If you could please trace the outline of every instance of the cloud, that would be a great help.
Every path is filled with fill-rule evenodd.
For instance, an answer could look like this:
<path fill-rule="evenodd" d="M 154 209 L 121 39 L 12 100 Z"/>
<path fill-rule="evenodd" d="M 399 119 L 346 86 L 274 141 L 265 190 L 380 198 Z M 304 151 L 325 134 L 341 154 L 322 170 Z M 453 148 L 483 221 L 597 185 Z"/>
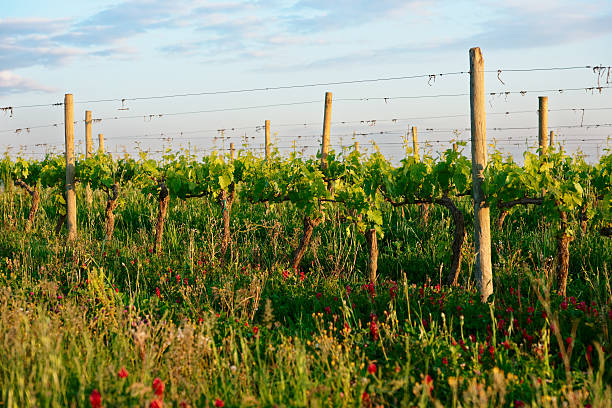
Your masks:
<path fill-rule="evenodd" d="M 31 80 L 22 77 L 14 73 L 4 70 L 6 71 L 0 71 L 0 95 L 5 95 L 13 93 L 32 92 L 41 92 L 50 93 L 55 92 L 58 90 L 41 85 Z"/>
<path fill-rule="evenodd" d="M 0 36 L 5 37 L 25 36 L 38 34 L 47 35 L 63 31 L 67 28 L 71 20 L 69 19 L 31 18 L 15 18 L 11 19 L 0 19 Z"/>
<path fill-rule="evenodd" d="M 608 5 L 596 2 L 588 4 L 564 1 L 558 2 L 545 1 L 537 2 L 521 0 L 511 0 L 498 12 L 499 16 L 481 23 L 482 31 L 475 35 L 466 39 L 462 43 L 479 44 L 483 47 L 494 49 L 523 49 L 562 45 L 574 42 L 582 41 L 612 33 L 612 8 Z"/>
<path fill-rule="evenodd" d="M 14 69 L 32 66 L 56 66 L 64 64 L 76 57 L 92 57 L 123 59 L 136 58 L 134 43 L 140 36 L 167 33 L 166 42 L 155 40 L 149 49 L 165 56 L 199 58 L 198 62 L 223 63 L 247 59 L 264 61 L 264 57 L 306 47 L 320 47 L 321 53 L 335 56 L 305 63 L 288 58 L 289 64 L 275 65 L 275 69 L 309 69 L 315 67 L 353 63 L 368 58 L 379 63 L 393 60 L 398 53 L 408 58 L 416 53 L 439 52 L 465 48 L 476 44 L 492 49 L 545 47 L 585 40 L 612 32 L 612 4 L 603 0 L 577 3 L 567 0 L 507 0 L 501 7 L 499 2 L 491 0 L 474 1 L 480 12 L 469 14 L 471 20 L 464 23 L 476 34 L 450 37 L 452 30 L 439 30 L 455 18 L 455 13 L 469 3 L 444 0 L 252 0 L 238 1 L 174 0 L 123 0 L 80 20 L 38 18 L 16 19 L 0 19 L 0 34 L 3 38 L 0 48 L 0 68 Z M 379 46 L 380 42 L 364 42 L 359 50 L 347 51 L 356 48 L 339 42 L 352 37 L 343 33 L 348 30 L 361 31 L 372 29 L 372 24 L 407 23 L 425 14 L 430 33 L 394 37 L 392 46 Z"/>
<path fill-rule="evenodd" d="M 13 44 L 0 44 L 0 67 L 11 69 L 29 67 L 39 65 L 45 66 L 54 65 L 60 65 L 66 62 L 70 58 L 84 54 L 83 50 L 58 46 L 45 42 L 32 42 L 32 44 L 26 44 L 24 40 Z"/>
<path fill-rule="evenodd" d="M 612 31 L 612 8 L 610 3 L 593 2 L 587 5 L 566 1 L 556 1 L 544 0 L 537 2 L 529 0 L 510 0 L 502 7 L 497 6 L 489 16 L 470 25 L 476 33 L 459 37 L 432 37 L 424 41 L 422 37 L 416 36 L 408 39 L 405 43 L 388 47 L 365 47 L 361 50 L 346 52 L 330 57 L 306 61 L 293 61 L 289 64 L 262 67 L 262 71 L 276 70 L 281 71 L 307 70 L 333 66 L 345 66 L 357 63 L 363 64 L 369 61 L 377 64 L 402 63 L 402 58 L 409 60 L 417 57 L 422 61 L 429 56 L 433 57 L 458 50 L 464 51 L 474 46 L 479 46 L 486 51 L 497 50 L 543 48 L 587 41 L 599 37 L 610 35 Z M 394 10 L 390 1 L 387 12 Z M 323 3 L 317 0 L 309 0 L 308 3 Z"/>
<path fill-rule="evenodd" d="M 88 47 L 104 46 L 154 29 L 177 27 L 176 14 L 182 10 L 180 0 L 178 3 L 158 0 L 130 0 L 115 5 L 105 9 L 75 24 L 66 32 L 52 38 L 52 40 L 62 43 Z"/>

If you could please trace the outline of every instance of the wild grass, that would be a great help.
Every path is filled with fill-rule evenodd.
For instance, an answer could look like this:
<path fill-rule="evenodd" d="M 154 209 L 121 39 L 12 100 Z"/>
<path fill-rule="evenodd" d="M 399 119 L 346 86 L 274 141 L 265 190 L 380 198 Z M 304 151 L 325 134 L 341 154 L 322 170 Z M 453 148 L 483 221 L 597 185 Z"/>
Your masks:
<path fill-rule="evenodd" d="M 289 205 L 254 205 L 239 202 L 232 211 L 232 238 L 228 260 L 222 267 L 220 258 L 221 212 L 214 200 L 171 201 L 162 254 L 151 254 L 156 200 L 126 189 L 117 212 L 115 236 L 110 242 L 103 242 L 103 197 L 95 195 L 92 209 L 79 200 L 79 239 L 66 247 L 64 234 L 54 235 L 56 213 L 43 193 L 41 211 L 31 232 L 24 233 L 29 199 L 18 192 L 0 194 L 3 227 L 0 233 L 0 402 L 6 407 L 92 406 L 90 397 L 94 389 L 100 392 L 102 406 L 193 406 L 421 406 L 485 407 L 489 406 L 608 407 L 612 399 L 610 283 L 609 267 L 612 263 L 612 244 L 593 229 L 572 243 L 568 299 L 562 299 L 551 292 L 556 231 L 536 209 L 510 215 L 502 231 L 493 230 L 495 304 L 480 304 L 471 279 L 473 243 L 468 235 L 459 289 L 441 286 L 450 262 L 451 220 L 445 210 L 434 207 L 428 224 L 421 222 L 419 208 L 385 211 L 385 234 L 380 243 L 380 280 L 376 286 L 367 286 L 365 239 L 351 226 L 334 217 L 316 229 L 313 243 L 298 272 L 286 270 L 301 230 L 301 213 Z M 152 386 L 155 377 L 165 384 L 164 393 L 156 395 Z M 124 367 L 128 374 L 124 379 L 117 374 Z"/>

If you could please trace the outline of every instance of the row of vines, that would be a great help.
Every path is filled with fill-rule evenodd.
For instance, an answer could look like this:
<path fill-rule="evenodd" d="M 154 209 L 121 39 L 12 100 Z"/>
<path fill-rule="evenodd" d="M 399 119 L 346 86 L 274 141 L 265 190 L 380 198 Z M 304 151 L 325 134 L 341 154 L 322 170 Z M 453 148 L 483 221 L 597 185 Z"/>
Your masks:
<path fill-rule="evenodd" d="M 87 186 L 87 191 L 100 190 L 106 194 L 105 223 L 105 239 L 110 240 L 113 236 L 116 208 L 121 192 L 127 189 L 134 189 L 157 196 L 159 205 L 153 249 L 157 253 L 161 249 L 165 219 L 170 199 L 186 200 L 205 197 L 215 200 L 221 208 L 223 231 L 220 239 L 221 257 L 225 259 L 231 236 L 230 222 L 233 204 L 237 201 L 273 206 L 282 203 L 294 206 L 303 214 L 303 232 L 291 263 L 292 268 L 298 268 L 317 226 L 324 225 L 329 216 L 340 216 L 347 224 L 354 224 L 365 237 L 369 253 L 368 270 L 370 282 L 375 282 L 377 275 L 378 239 L 384 234 L 383 213 L 392 207 L 420 204 L 425 218 L 432 205 L 442 206 L 450 212 L 454 226 L 451 263 L 447 277 L 447 284 L 456 286 L 461 268 L 462 249 L 466 240 L 466 215 L 458 203 L 460 199 L 471 197 L 471 162 L 459 151 L 450 148 L 438 157 L 407 155 L 399 165 L 394 165 L 380 153 L 364 155 L 355 150 L 331 152 L 323 163 L 318 157 L 305 158 L 295 154 L 283 157 L 276 152 L 268 158 L 260 158 L 248 152 L 239 152 L 237 159 L 215 153 L 201 158 L 185 153 L 167 153 L 160 162 L 147 157 L 115 159 L 101 152 L 89 158 L 80 158 L 76 164 L 76 180 Z M 520 206 L 531 205 L 540 207 L 547 224 L 558 230 L 556 261 L 557 286 L 560 294 L 565 295 L 569 264 L 569 247 L 574 236 L 585 231 L 590 221 L 595 218 L 602 234 L 609 235 L 612 218 L 612 154 L 604 155 L 597 164 L 589 164 L 580 155 L 570 156 L 562 150 L 549 149 L 538 154 L 527 151 L 522 165 L 498 152 L 492 154 L 485 172 L 484 191 L 487 205 L 498 210 L 497 227 L 502 228 L 505 217 Z M 7 155 L 0 162 L 0 172 L 6 191 L 12 183 L 31 195 L 31 207 L 26 225 L 28 230 L 35 221 L 42 189 L 48 189 L 58 213 L 56 233 L 60 233 L 65 217 L 65 160 L 63 156 L 48 156 L 40 161 L 21 158 L 12 159 Z"/>

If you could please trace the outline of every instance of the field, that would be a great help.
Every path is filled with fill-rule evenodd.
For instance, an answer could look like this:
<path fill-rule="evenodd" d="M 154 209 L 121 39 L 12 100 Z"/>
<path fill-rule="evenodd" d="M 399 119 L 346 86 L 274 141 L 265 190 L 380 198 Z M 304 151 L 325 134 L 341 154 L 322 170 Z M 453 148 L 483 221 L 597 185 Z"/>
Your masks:
<path fill-rule="evenodd" d="M 40 206 L 32 223 L 27 221 L 31 206 L 30 195 L 7 178 L 0 201 L 3 223 L 0 233 L 0 384 L 1 406 L 147 406 L 226 406 L 414 406 L 607 407 L 612 399 L 610 273 L 612 250 L 610 239 L 600 233 L 609 223 L 604 207 L 595 205 L 580 232 L 582 194 L 570 212 L 571 193 L 551 183 L 537 187 L 556 197 L 566 197 L 566 204 L 515 206 L 500 227 L 496 222 L 502 210 L 492 205 L 493 297 L 482 303 L 473 275 L 474 255 L 472 202 L 460 177 L 471 164 L 450 149 L 444 159 L 404 162 L 404 169 L 426 164 L 422 185 L 441 185 L 439 166 L 452 169 L 451 189 L 429 192 L 432 204 L 451 193 L 456 209 L 463 215 L 467 233 L 460 249 L 456 285 L 448 284 L 456 220 L 444 205 L 409 204 L 409 193 L 423 198 L 424 190 L 401 192 L 407 204 L 400 206 L 391 198 L 377 201 L 380 189 L 368 192 L 363 180 L 350 183 L 336 166 L 354 159 L 330 157 L 329 172 L 346 181 L 333 192 L 318 189 L 326 178 L 308 173 L 312 183 L 299 190 L 320 193 L 288 199 L 282 187 L 270 192 L 255 189 L 260 162 L 251 157 L 204 160 L 209 176 L 215 165 L 234 176 L 206 194 L 181 171 L 190 168 L 197 174 L 202 170 L 187 159 L 173 156 L 153 172 L 162 172 L 170 193 L 163 237 L 159 231 L 159 185 L 146 186 L 128 170 L 136 161 L 103 167 L 108 157 L 100 154 L 77 164 L 77 237 L 67 243 L 65 233 L 54 229 L 63 214 L 54 183 L 64 189 L 61 177 L 48 181 L 60 159 L 37 163 L 3 161 L 17 178 L 39 186 Z M 555 272 L 558 267 L 558 246 L 566 232 L 570 237 L 566 296 L 559 295 Z M 261 177 L 283 184 L 279 168 L 317 168 L 318 161 L 307 162 L 294 157 L 274 162 Z M 305 213 L 318 220 L 296 268 L 291 267 L 304 241 Z M 365 169 L 386 168 L 380 157 L 363 158 Z M 349 203 L 357 193 L 355 185 L 361 186 L 367 206 Z M 546 175 L 548 157 L 534 158 L 538 171 Z M 372 229 L 375 241 L 377 266 L 372 276 Z M 567 160 L 563 153 L 551 153 L 550 162 Z M 510 175 L 513 171 L 499 162 L 498 170 Z M 151 162 L 140 162 L 141 171 L 150 171 Z M 109 235 L 109 202 L 114 226 Z M 112 183 L 122 184 L 118 194 L 113 194 Z M 249 176 L 247 163 L 256 169 Z"/>

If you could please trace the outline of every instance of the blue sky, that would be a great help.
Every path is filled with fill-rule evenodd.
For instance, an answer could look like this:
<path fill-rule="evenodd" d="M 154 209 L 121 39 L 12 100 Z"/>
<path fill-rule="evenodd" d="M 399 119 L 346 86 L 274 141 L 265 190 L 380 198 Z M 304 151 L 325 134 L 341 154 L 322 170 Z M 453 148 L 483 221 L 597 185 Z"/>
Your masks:
<path fill-rule="evenodd" d="M 0 107 L 59 102 L 67 92 L 73 93 L 76 101 L 169 94 L 448 72 L 468 70 L 468 48 L 481 46 L 487 70 L 561 66 L 612 65 L 612 1 L 526 0 L 491 1 L 409 0 L 296 0 L 242 1 L 162 0 L 68 1 L 5 1 L 0 16 Z M 223 148 L 231 141 L 240 147 L 247 140 L 249 147 L 260 147 L 264 135 L 255 127 L 270 118 L 277 145 L 284 151 L 295 139 L 298 146 L 316 146 L 321 130 L 324 91 L 333 91 L 335 99 L 447 94 L 468 92 L 468 75 L 453 76 L 374 83 L 144 101 L 75 104 L 75 117 L 82 120 L 85 108 L 93 111 L 93 117 L 136 116 L 140 118 L 95 122 L 94 133 L 105 133 L 108 149 L 134 151 L 137 140 L 142 148 L 180 147 Z M 396 158 L 402 156 L 401 135 L 411 125 L 418 126 L 421 140 L 449 140 L 455 137 L 450 129 L 459 129 L 459 138 L 469 138 L 469 116 L 420 120 L 425 117 L 468 114 L 470 101 L 465 97 L 334 103 L 333 122 L 377 119 L 376 125 L 333 123 L 331 144 L 351 144 L 353 131 L 361 133 L 390 132 L 382 135 L 356 136 L 363 147 L 375 140 L 386 154 Z M 598 85 L 598 77 L 589 69 L 566 71 L 516 73 L 486 74 L 488 92 L 589 87 Z M 489 97 L 488 127 L 536 127 L 537 93 L 523 96 Z M 63 142 L 62 128 L 42 128 L 25 132 L 0 132 L 0 150 L 39 152 Z M 0 113 L 0 131 L 63 122 L 62 107 L 45 107 Z M 571 151 L 580 148 L 592 155 L 602 151 L 612 127 L 556 129 Z M 593 95 L 586 92 L 548 92 L 550 109 L 612 107 L 612 89 Z M 612 123 L 612 110 L 551 111 L 550 126 Z M 518 155 L 537 137 L 537 130 L 489 131 L 489 139 L 500 138 L 499 147 Z M 144 115 L 321 100 L 312 104 L 143 119 Z M 83 140 L 83 124 L 76 124 L 77 140 Z M 220 128 L 242 128 L 223 132 L 228 139 L 218 139 Z M 526 110 L 533 113 L 502 115 L 494 114 Z M 433 142 L 430 148 L 434 154 L 441 146 Z M 173 139 L 158 140 L 161 133 Z M 308 126 L 283 126 L 307 122 Z"/>

